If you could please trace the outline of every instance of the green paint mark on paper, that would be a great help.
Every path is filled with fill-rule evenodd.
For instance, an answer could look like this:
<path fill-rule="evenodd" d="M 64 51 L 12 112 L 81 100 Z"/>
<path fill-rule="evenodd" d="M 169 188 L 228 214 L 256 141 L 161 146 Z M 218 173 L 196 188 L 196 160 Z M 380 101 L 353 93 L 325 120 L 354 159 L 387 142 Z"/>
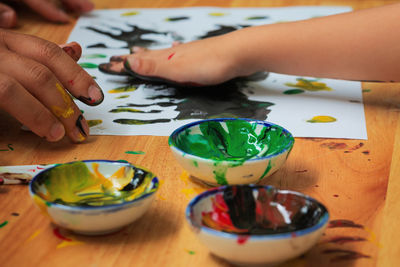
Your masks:
<path fill-rule="evenodd" d="M 107 56 L 108 55 L 100 54 L 87 54 L 89 55 L 85 55 L 81 58 L 91 59 L 100 58 L 106 58 Z"/>
<path fill-rule="evenodd" d="M 130 11 L 128 12 L 122 13 L 121 16 L 132 16 L 137 15 L 141 12 L 137 11 Z"/>
<path fill-rule="evenodd" d="M 136 90 L 137 88 L 138 87 L 130 86 L 126 86 L 124 87 L 120 87 L 109 90 L 108 93 L 117 93 L 132 92 Z"/>
<path fill-rule="evenodd" d="M 98 125 L 102 123 L 102 120 L 98 119 L 99 120 L 88 120 L 87 122 L 89 127 L 97 126 Z"/>
<path fill-rule="evenodd" d="M 319 82 L 316 80 L 311 80 L 303 78 L 296 78 L 297 82 L 295 83 L 285 83 L 286 86 L 298 88 L 309 91 L 332 91 L 332 88 L 328 87 L 327 86 L 325 83 Z"/>
<path fill-rule="evenodd" d="M 312 119 L 308 120 L 307 121 L 307 122 L 314 123 L 329 123 L 337 121 L 337 119 L 333 117 L 325 115 L 320 115 L 322 116 L 314 116 Z"/>
<path fill-rule="evenodd" d="M 290 95 L 304 93 L 305 91 L 301 89 L 289 89 L 291 90 L 287 90 L 282 93 L 285 94 Z"/>
<path fill-rule="evenodd" d="M 91 69 L 98 68 L 98 65 L 93 63 L 85 62 L 81 63 L 78 64 L 83 68 L 87 68 Z"/>
<path fill-rule="evenodd" d="M 128 98 L 131 96 L 127 95 L 122 95 L 115 98 L 116 99 L 121 99 Z"/>
<path fill-rule="evenodd" d="M 182 16 L 180 17 L 171 17 L 165 18 L 165 21 L 170 22 L 172 22 L 184 20 L 188 20 L 190 18 L 186 16 Z"/>
<path fill-rule="evenodd" d="M 141 151 L 125 151 L 126 154 L 135 154 L 133 155 L 145 154 L 145 152 Z"/>
<path fill-rule="evenodd" d="M 163 119 L 145 120 L 127 119 L 116 119 L 112 122 L 123 124 L 130 125 L 142 125 L 154 123 L 162 123 L 169 122 L 172 120 L 170 119 Z"/>
<path fill-rule="evenodd" d="M 142 111 L 137 109 L 129 108 L 116 108 L 118 109 L 113 109 L 108 112 L 113 113 L 128 112 L 135 113 L 145 113 Z"/>
<path fill-rule="evenodd" d="M 5 221 L 4 222 L 0 224 L 0 228 L 1 228 L 8 224 L 8 221 L 7 220 Z"/>
<path fill-rule="evenodd" d="M 251 17 L 247 17 L 246 20 L 259 20 L 266 19 L 269 17 L 267 16 L 253 16 Z"/>

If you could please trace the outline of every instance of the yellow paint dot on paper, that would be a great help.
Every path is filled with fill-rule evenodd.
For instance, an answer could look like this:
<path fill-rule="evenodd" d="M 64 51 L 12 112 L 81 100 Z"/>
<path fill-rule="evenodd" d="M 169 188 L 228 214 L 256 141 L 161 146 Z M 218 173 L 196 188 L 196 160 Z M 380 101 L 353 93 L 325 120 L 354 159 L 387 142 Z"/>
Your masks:
<path fill-rule="evenodd" d="M 221 17 L 227 15 L 227 13 L 217 12 L 213 12 L 209 13 L 210 16 L 217 17 Z"/>
<path fill-rule="evenodd" d="M 314 116 L 312 119 L 308 120 L 307 121 L 307 122 L 314 123 L 329 123 L 337 121 L 337 119 L 333 117 L 325 115 L 322 115 L 318 116 Z"/>
<path fill-rule="evenodd" d="M 309 91 L 332 91 L 332 88 L 328 87 L 325 83 L 316 81 L 314 80 L 310 80 L 302 78 L 298 78 L 296 83 L 285 83 L 286 86 L 298 88 Z"/>
<path fill-rule="evenodd" d="M 121 16 L 132 16 L 137 15 L 141 12 L 137 11 L 130 11 L 128 12 L 122 13 Z"/>
<path fill-rule="evenodd" d="M 85 243 L 80 241 L 76 241 L 72 240 L 74 241 L 63 241 L 59 244 L 58 244 L 56 248 L 57 248 L 57 249 L 66 247 L 71 246 L 80 245 Z"/>

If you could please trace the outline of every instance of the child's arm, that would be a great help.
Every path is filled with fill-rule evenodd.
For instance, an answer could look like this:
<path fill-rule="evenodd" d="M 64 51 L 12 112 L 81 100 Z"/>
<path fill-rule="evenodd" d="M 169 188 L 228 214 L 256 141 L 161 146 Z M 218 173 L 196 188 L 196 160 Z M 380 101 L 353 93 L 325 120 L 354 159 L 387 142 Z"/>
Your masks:
<path fill-rule="evenodd" d="M 400 4 L 395 4 L 382 7 L 302 21 L 245 28 L 225 35 L 192 42 L 161 50 L 151 50 L 140 49 L 132 55 L 125 57 L 131 69 L 140 75 L 159 77 L 183 83 L 188 82 L 200 84 L 214 84 L 222 82 L 237 76 L 244 76 L 262 70 L 280 73 L 309 76 L 359 80 L 400 81 Z"/>

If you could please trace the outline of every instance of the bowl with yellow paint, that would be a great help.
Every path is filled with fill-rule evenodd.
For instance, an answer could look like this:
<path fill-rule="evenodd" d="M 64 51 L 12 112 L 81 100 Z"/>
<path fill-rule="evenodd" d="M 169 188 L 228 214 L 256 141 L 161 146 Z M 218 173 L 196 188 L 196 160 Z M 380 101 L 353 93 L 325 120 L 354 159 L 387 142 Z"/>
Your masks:
<path fill-rule="evenodd" d="M 305 253 L 315 245 L 321 237 L 329 222 L 329 213 L 325 206 L 317 200 L 298 192 L 278 189 L 271 186 L 253 185 L 229 185 L 210 189 L 198 195 L 190 201 L 186 209 L 186 219 L 196 236 L 213 254 L 239 266 L 275 266 Z"/>
<path fill-rule="evenodd" d="M 114 232 L 140 218 L 148 209 L 151 204 L 159 185 L 157 177 L 149 171 L 126 162 L 102 160 L 86 160 L 56 165 L 37 174 L 32 180 L 29 187 L 31 197 L 42 212 L 48 216 L 54 224 L 81 234 L 96 235 Z"/>
<path fill-rule="evenodd" d="M 294 144 L 294 139 L 292 135 L 289 131 L 278 125 L 264 121 L 248 119 L 226 118 L 218 118 L 198 121 L 187 124 L 175 130 L 169 137 L 169 145 L 173 154 L 177 160 L 194 178 L 212 186 L 220 185 L 251 184 L 257 183 L 269 176 L 279 169 L 284 163 L 289 155 Z"/>

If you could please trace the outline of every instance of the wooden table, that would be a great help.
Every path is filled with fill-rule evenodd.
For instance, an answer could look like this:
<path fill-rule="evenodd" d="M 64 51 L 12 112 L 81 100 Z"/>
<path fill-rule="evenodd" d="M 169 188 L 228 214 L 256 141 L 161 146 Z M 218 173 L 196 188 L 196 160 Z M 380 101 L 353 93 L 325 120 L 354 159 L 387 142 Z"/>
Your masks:
<path fill-rule="evenodd" d="M 75 145 L 66 140 L 56 143 L 49 143 L 34 135 L 20 130 L 20 126 L 15 120 L 4 113 L 0 113 L 0 148 L 12 144 L 14 150 L 0 152 L 0 166 L 67 162 L 77 160 L 104 158 L 113 160 L 124 159 L 152 170 L 162 179 L 163 183 L 156 200 L 143 218 L 118 233 L 99 237 L 87 237 L 60 230 L 62 235 L 73 241 L 65 241 L 54 235 L 54 227 L 34 206 L 28 194 L 27 186 L 0 186 L 0 223 L 7 220 L 8 224 L 0 229 L 0 266 L 205 266 L 230 266 L 226 262 L 213 256 L 192 234 L 184 219 L 184 209 L 189 200 L 203 188 L 187 179 L 187 175 L 173 158 L 169 150 L 166 137 L 140 136 L 125 137 L 121 136 L 92 136 L 85 144 Z M 291 155 L 284 167 L 273 175 L 267 182 L 279 188 L 295 190 L 311 195 L 324 203 L 329 209 L 332 220 L 350 220 L 360 227 L 350 227 L 328 228 L 320 243 L 304 256 L 283 265 L 286 266 L 400 266 L 400 194 L 400 86 L 396 84 L 382 84 L 364 83 L 363 87 L 366 118 L 369 139 L 365 141 L 353 140 L 298 138 Z M 225 0 L 209 1 L 150 0 L 131 1 L 117 0 L 97 0 L 96 8 L 167 7 L 216 5 L 225 7 L 278 6 L 288 5 L 288 1 Z M 58 43 L 65 43 L 74 23 L 66 25 L 51 24 L 23 9 L 20 14 L 19 32 L 33 34 Z M 290 1 L 290 5 L 349 5 L 356 9 L 388 4 L 396 1 L 362 0 L 331 1 L 315 0 Z M 126 150 L 144 151 L 145 155 L 127 155 Z M 339 250 L 356 252 L 339 252 Z"/>

